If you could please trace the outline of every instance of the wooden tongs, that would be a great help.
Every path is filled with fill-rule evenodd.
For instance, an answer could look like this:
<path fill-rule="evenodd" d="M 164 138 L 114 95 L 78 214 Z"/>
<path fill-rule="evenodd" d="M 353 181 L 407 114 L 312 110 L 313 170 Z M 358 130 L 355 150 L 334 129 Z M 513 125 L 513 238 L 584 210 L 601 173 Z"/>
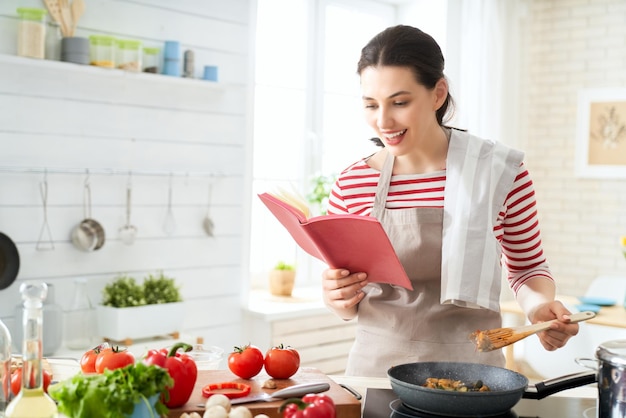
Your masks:
<path fill-rule="evenodd" d="M 502 348 L 521 340 L 529 336 L 545 330 L 549 329 L 552 323 L 559 321 L 555 319 L 550 321 L 524 326 L 492 329 L 483 331 L 479 330 L 472 333 L 469 338 L 474 342 L 478 351 L 487 352 Z M 596 313 L 589 311 L 585 311 L 570 315 L 570 323 L 575 323 L 587 320 L 595 317 Z"/>

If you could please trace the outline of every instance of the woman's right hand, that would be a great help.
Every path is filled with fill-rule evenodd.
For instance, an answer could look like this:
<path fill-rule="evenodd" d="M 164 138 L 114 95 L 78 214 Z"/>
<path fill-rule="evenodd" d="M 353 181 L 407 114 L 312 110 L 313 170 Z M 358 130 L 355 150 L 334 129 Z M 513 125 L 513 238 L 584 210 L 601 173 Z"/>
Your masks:
<path fill-rule="evenodd" d="M 357 313 L 357 306 L 366 294 L 361 290 L 369 283 L 367 280 L 367 274 L 362 272 L 351 274 L 347 269 L 326 269 L 322 274 L 322 281 L 323 295 L 326 305 L 344 319 L 351 319 L 355 317 Z"/>

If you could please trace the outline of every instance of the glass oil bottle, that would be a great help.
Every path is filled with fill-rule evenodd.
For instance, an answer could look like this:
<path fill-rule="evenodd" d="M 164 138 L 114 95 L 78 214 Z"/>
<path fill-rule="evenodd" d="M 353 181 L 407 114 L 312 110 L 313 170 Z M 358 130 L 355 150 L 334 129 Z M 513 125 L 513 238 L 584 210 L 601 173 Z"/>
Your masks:
<path fill-rule="evenodd" d="M 20 287 L 24 307 L 23 322 L 23 344 L 22 387 L 20 392 L 8 405 L 5 414 L 6 418 L 58 418 L 58 410 L 56 404 L 43 390 L 42 347 L 43 333 L 43 302 L 47 295 L 48 286 L 44 283 L 23 283 Z"/>

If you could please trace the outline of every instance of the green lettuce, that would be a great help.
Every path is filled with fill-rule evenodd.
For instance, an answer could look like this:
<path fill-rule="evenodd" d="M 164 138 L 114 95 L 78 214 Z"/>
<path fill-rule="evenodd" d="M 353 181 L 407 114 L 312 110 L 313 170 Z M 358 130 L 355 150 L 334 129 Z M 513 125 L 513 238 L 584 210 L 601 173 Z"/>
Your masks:
<path fill-rule="evenodd" d="M 71 418 L 124 418 L 131 415 L 137 403 L 144 402 L 149 398 L 159 394 L 158 399 L 155 405 L 155 410 L 161 415 L 168 414 L 168 408 L 160 401 L 161 396 L 168 397 L 167 388 L 173 385 L 173 381 L 166 369 L 153 365 L 148 366 L 142 363 L 138 363 L 114 370 L 107 370 L 102 374 L 85 375 L 80 373 L 66 380 L 50 386 L 48 391 L 50 396 L 58 403 L 59 412 Z"/>

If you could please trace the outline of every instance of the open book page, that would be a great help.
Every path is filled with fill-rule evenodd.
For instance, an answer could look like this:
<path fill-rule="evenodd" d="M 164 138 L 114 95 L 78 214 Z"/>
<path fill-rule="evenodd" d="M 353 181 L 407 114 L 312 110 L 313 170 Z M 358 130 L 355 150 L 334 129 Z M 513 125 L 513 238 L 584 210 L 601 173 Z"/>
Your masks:
<path fill-rule="evenodd" d="M 299 246 L 309 254 L 325 262 L 330 268 L 344 268 L 354 273 L 359 272 L 366 272 L 372 282 L 386 283 L 402 286 L 408 289 L 412 289 L 411 283 L 384 229 L 378 220 L 373 217 L 350 214 L 344 215 L 323 215 L 306 219 L 299 210 L 270 194 L 264 192 L 258 196 L 277 219 L 288 231 Z"/>
<path fill-rule="evenodd" d="M 311 215 L 311 213 L 307 203 L 303 197 L 294 192 L 290 192 L 282 188 L 278 188 L 277 191 L 269 193 L 273 196 L 279 199 L 300 211 L 305 219 L 308 219 Z"/>

